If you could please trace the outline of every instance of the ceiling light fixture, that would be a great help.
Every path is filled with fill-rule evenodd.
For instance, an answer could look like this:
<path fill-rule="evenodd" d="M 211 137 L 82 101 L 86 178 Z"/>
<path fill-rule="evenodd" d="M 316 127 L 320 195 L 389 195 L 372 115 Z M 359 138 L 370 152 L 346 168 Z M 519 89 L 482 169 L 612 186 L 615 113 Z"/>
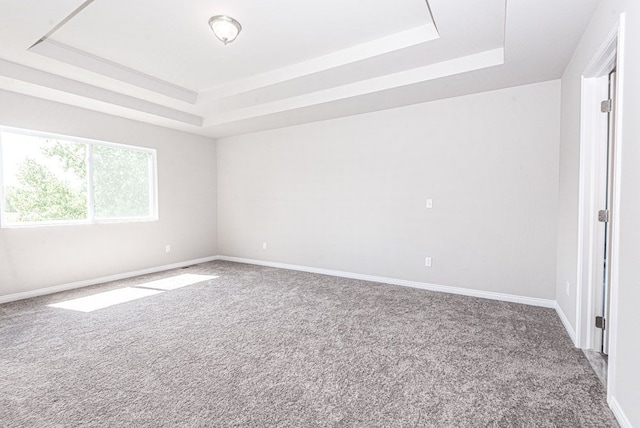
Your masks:
<path fill-rule="evenodd" d="M 209 25 L 218 39 L 226 45 L 235 40 L 238 35 L 241 31 L 242 27 L 238 21 L 231 17 L 224 15 L 218 15 L 210 18 Z"/>

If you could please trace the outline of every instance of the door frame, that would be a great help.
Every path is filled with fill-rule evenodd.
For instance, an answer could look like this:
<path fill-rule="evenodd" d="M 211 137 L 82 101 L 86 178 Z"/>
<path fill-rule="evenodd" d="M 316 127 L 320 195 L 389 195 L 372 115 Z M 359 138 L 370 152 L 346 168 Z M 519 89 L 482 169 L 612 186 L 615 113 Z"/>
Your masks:
<path fill-rule="evenodd" d="M 578 288 L 578 293 L 584 293 L 585 286 L 588 291 L 582 301 L 582 314 L 586 314 L 584 321 L 588 321 L 584 330 L 580 329 L 580 335 L 584 340 L 583 348 L 599 351 L 602 345 L 602 330 L 594 327 L 595 316 L 602 316 L 603 299 L 602 286 L 605 274 L 603 262 L 605 258 L 606 224 L 599 221 L 597 213 L 607 205 L 606 194 L 608 185 L 607 174 L 609 147 L 609 115 L 600 111 L 600 102 L 609 98 L 609 69 L 616 66 L 611 64 L 603 72 L 604 76 L 582 77 L 584 109 L 588 107 L 588 111 L 583 111 L 583 118 L 587 127 L 588 147 L 581 147 L 581 153 L 588 164 L 581 166 L 581 173 L 587 181 L 583 195 L 584 210 L 583 225 L 585 242 L 581 249 L 583 258 L 587 263 L 583 265 L 583 276 L 578 283 L 584 286 Z M 608 272 L 609 283 L 607 284 L 610 288 L 610 272 Z M 612 217 L 609 225 L 613 225 Z M 611 226 L 607 232 L 611 233 Z"/>
<path fill-rule="evenodd" d="M 618 292 L 619 262 L 620 175 L 621 171 L 623 99 L 625 14 L 623 13 L 598 50 L 582 74 L 581 89 L 581 116 L 579 182 L 576 313 L 576 346 L 583 349 L 593 349 L 596 329 L 594 324 L 596 295 L 602 289 L 598 286 L 595 271 L 597 261 L 596 256 L 597 209 L 596 205 L 598 185 L 596 178 L 598 156 L 597 145 L 599 138 L 607 131 L 602 129 L 602 114 L 598 108 L 602 99 L 604 77 L 615 67 L 617 74 L 614 126 L 615 126 L 613 189 L 611 212 L 611 236 L 610 291 L 610 316 L 606 323 L 609 333 L 608 396 L 613 389 L 615 375 Z"/>

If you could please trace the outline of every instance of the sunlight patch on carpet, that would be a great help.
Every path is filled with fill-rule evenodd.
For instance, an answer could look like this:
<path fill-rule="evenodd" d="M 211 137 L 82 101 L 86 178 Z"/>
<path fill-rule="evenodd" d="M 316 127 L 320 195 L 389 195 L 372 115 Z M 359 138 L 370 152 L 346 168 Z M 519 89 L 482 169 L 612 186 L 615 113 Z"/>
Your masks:
<path fill-rule="evenodd" d="M 100 293 L 80 298 L 70 300 L 54 304 L 48 305 L 50 307 L 72 310 L 83 312 L 89 312 L 138 299 L 162 293 L 163 291 L 149 289 L 126 287 L 127 288 L 118 289 Z"/>
<path fill-rule="evenodd" d="M 217 276 L 190 274 L 184 274 L 176 276 L 162 279 L 139 284 L 134 285 L 140 287 L 168 291 L 173 290 L 205 281 L 217 278 Z"/>

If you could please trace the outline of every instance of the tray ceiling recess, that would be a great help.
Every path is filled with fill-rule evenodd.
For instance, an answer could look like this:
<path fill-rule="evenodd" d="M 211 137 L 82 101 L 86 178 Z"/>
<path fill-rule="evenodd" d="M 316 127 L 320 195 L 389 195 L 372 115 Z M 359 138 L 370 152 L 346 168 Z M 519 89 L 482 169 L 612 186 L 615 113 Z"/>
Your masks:
<path fill-rule="evenodd" d="M 114 2 L 103 0 L 61 0 L 46 3 L 36 0 L 11 0 L 0 5 L 0 36 L 4 41 L 0 57 L 0 88 L 212 137 L 237 134 L 377 110 L 495 87 L 505 63 L 507 1 L 503 0 L 403 0 L 367 2 L 365 6 L 361 0 L 325 0 L 321 2 L 239 0 L 164 2 L 160 8 L 156 1 Z M 232 43 L 223 46 L 212 32 L 207 20 L 216 15 L 228 15 L 240 21 L 243 33 Z M 517 40 L 525 50 L 527 45 Z"/>

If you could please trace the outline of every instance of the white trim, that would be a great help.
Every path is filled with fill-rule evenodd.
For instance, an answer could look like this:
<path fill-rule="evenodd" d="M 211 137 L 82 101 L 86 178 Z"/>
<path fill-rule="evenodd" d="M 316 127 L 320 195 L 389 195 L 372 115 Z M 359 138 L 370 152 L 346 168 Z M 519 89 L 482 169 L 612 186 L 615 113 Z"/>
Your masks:
<path fill-rule="evenodd" d="M 585 349 L 594 349 L 595 328 L 589 320 L 593 320 L 596 314 L 595 299 L 597 277 L 596 250 L 598 234 L 598 228 L 604 227 L 596 220 L 596 210 L 600 207 L 598 197 L 601 193 L 598 186 L 603 185 L 599 180 L 601 172 L 597 169 L 599 165 L 596 161 L 602 158 L 603 153 L 598 153 L 598 142 L 607 137 L 608 132 L 606 118 L 599 110 L 592 108 L 605 98 L 608 90 L 608 78 L 587 78 L 583 76 L 581 80 L 581 112 L 580 151 L 578 232 L 576 296 L 576 326 L 578 347 Z"/>
<path fill-rule="evenodd" d="M 51 287 L 3 296 L 0 296 L 0 304 L 40 296 L 133 277 L 217 260 L 256 265 L 291 270 L 307 272 L 366 281 L 421 289 L 431 291 L 516 303 L 555 309 L 564 325 L 570 337 L 574 340 L 575 335 L 565 315 L 554 300 L 537 298 L 477 290 L 385 277 L 297 265 L 228 256 L 211 256 L 205 258 L 197 259 L 118 274 Z"/>
<path fill-rule="evenodd" d="M 549 308 L 555 308 L 556 304 L 555 300 L 537 298 L 507 294 L 457 287 L 392 278 L 319 268 L 251 259 L 225 256 L 218 256 L 218 260 L 249 264 L 291 270 L 307 272 L 372 282 L 396 285 L 426 290 L 496 300 Z"/>
<path fill-rule="evenodd" d="M 577 336 L 566 315 L 559 304 L 555 301 L 555 309 L 571 340 L 574 346 L 578 347 Z"/>
<path fill-rule="evenodd" d="M 28 51 L 90 71 L 169 97 L 184 102 L 195 104 L 198 96 L 197 92 L 188 89 L 157 78 L 139 71 L 80 50 L 50 39 L 46 39 L 30 47 Z"/>
<path fill-rule="evenodd" d="M 599 77 L 608 73 L 615 64 L 617 42 L 620 32 L 620 25 L 621 20 L 615 24 L 609 32 L 588 64 L 585 68 L 583 75 L 588 78 L 593 77 Z"/>
<path fill-rule="evenodd" d="M 0 296 L 0 304 L 84 287 L 182 267 L 197 264 L 209 262 L 218 260 L 307 272 L 366 281 L 414 288 L 432 291 L 522 304 L 555 309 L 573 343 L 576 343 L 576 336 L 566 316 L 557 302 L 553 300 L 536 298 L 457 287 L 384 277 L 320 268 L 236 257 L 224 256 L 213 256 L 176 263 L 98 278 L 4 296 Z"/>
<path fill-rule="evenodd" d="M 619 404 L 615 398 L 616 397 L 609 397 L 608 404 L 612 412 L 616 418 L 621 428 L 634 428 Z"/>
<path fill-rule="evenodd" d="M 203 117 L 122 93 L 114 91 L 34 68 L 0 58 L 0 76 L 55 91 L 59 91 L 86 99 L 115 106 L 172 120 L 200 128 L 203 123 Z"/>
<path fill-rule="evenodd" d="M 621 14 L 620 19 L 607 35 L 584 70 L 581 83 L 580 163 L 579 180 L 578 233 L 576 285 L 576 345 L 584 349 L 593 349 L 595 328 L 591 322 L 595 314 L 594 299 L 597 289 L 594 276 L 595 268 L 594 252 L 597 222 L 595 216 L 597 208 L 595 198 L 598 184 L 596 178 L 596 160 L 598 156 L 596 152 L 599 112 L 592 108 L 602 99 L 598 94 L 598 78 L 606 74 L 615 67 L 618 71 L 618 97 L 616 103 L 616 109 L 622 106 L 620 98 L 622 83 L 621 79 L 623 48 L 621 43 L 623 35 L 624 14 Z M 615 288 L 617 266 L 615 261 L 619 232 L 613 230 L 612 242 L 611 291 Z M 614 180 L 614 190 L 612 216 L 612 224 L 618 221 L 619 191 L 615 189 L 619 184 L 619 170 Z M 619 155 L 620 131 L 622 113 L 617 109 L 616 159 Z M 609 321 L 610 335 L 616 327 Z M 615 304 L 612 297 L 611 304 Z M 616 168 L 620 165 L 618 161 Z"/>
<path fill-rule="evenodd" d="M 438 79 L 449 76 L 492 67 L 504 64 L 504 48 L 498 48 L 407 70 L 397 72 L 325 89 L 314 91 L 308 91 L 303 94 L 234 110 L 218 112 L 214 115 L 205 119 L 203 127 L 217 126 L 223 124 L 261 116 L 293 110 L 369 94 Z"/>
<path fill-rule="evenodd" d="M 421 26 L 367 42 L 305 61 L 242 79 L 226 82 L 203 91 L 198 96 L 197 104 L 208 103 L 223 98 L 281 83 L 290 81 L 347 65 L 357 63 L 374 57 L 391 53 L 439 39 L 439 33 L 433 21 Z"/>
<path fill-rule="evenodd" d="M 615 168 L 612 216 L 612 243 L 611 252 L 612 256 L 611 271 L 609 323 L 609 355 L 607 392 L 610 401 L 618 405 L 614 397 L 617 367 L 617 347 L 619 288 L 619 253 L 620 231 L 620 217 L 622 158 L 623 142 L 623 120 L 624 114 L 623 110 L 624 84 L 625 69 L 624 65 L 625 55 L 625 28 L 626 16 L 623 12 L 618 23 L 616 80 L 617 84 L 616 92 L 615 155 Z M 620 408 L 620 413 L 624 418 L 624 414 Z M 627 419 L 626 424 L 631 427 Z M 621 424 L 623 420 L 619 419 Z"/>
<path fill-rule="evenodd" d="M 166 265 L 153 267 L 129 272 L 117 274 L 65 284 L 18 293 L 0 296 L 0 304 L 31 298 L 42 296 L 85 287 L 129 278 L 178 268 L 217 260 L 218 256 L 211 256 L 209 257 L 179 262 Z"/>
<path fill-rule="evenodd" d="M 611 48 L 615 48 L 617 87 L 616 97 L 615 164 L 614 188 L 612 212 L 612 229 L 611 258 L 610 301 L 609 332 L 609 355 L 607 393 L 608 402 L 611 409 L 622 428 L 633 427 L 615 398 L 615 386 L 617 378 L 617 345 L 619 285 L 619 240 L 620 236 L 619 223 L 621 191 L 621 163 L 623 147 L 623 120 L 624 116 L 623 107 L 624 86 L 625 30 L 625 13 L 621 13 L 618 21 L 604 40 L 602 44 L 585 70 L 585 75 L 605 72 L 611 63 Z M 590 320 L 580 315 L 585 308 L 582 301 L 590 296 L 577 296 L 582 298 L 577 302 L 576 315 L 578 332 L 583 328 L 588 332 L 591 327 Z M 581 152 L 580 195 L 580 210 L 584 209 L 585 198 L 583 193 L 589 189 L 582 170 L 585 165 Z M 580 144 L 582 152 L 589 142 L 584 123 L 585 117 L 584 103 L 581 115 L 582 124 Z M 582 249 L 578 247 L 578 261 L 579 277 L 582 270 L 583 256 Z M 579 242 L 584 242 L 584 231 L 583 224 L 579 226 Z M 579 282 L 577 287 L 588 287 L 583 282 Z M 584 292 L 588 293 L 593 291 L 585 288 Z M 585 221 L 579 213 L 581 223 Z M 577 337 L 580 341 L 583 333 Z M 582 96 L 584 100 L 584 85 Z"/>

